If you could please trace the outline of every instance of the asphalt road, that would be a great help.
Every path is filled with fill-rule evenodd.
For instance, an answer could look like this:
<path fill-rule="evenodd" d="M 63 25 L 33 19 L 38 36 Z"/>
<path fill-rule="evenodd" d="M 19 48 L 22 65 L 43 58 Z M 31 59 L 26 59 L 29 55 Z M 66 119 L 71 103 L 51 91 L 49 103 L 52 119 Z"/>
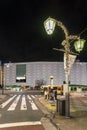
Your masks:
<path fill-rule="evenodd" d="M 44 130 L 44 128 L 41 123 L 40 121 L 41 119 L 44 115 L 42 112 L 37 106 L 34 101 L 35 98 L 39 98 L 41 96 L 40 93 L 35 91 L 36 92 L 17 92 L 12 94 L 12 93 L 7 97 L 0 101 L 1 106 L 0 111 L 0 130 L 3 128 L 5 130 L 13 130 L 20 129 L 18 130 L 22 129 L 21 130 L 23 129 L 28 130 L 26 129 L 30 130 L 32 129 L 35 130 Z"/>

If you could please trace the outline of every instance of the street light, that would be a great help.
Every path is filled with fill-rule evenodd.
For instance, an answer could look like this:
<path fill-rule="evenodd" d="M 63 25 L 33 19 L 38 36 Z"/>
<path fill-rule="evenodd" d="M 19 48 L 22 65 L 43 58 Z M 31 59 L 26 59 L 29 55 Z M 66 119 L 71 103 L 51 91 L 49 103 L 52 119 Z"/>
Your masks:
<path fill-rule="evenodd" d="M 75 40 L 77 40 L 74 44 L 76 50 L 79 52 L 83 49 L 85 41 L 84 39 L 80 39 L 80 37 L 76 35 L 69 35 L 68 31 L 64 24 L 62 22 L 49 17 L 46 21 L 45 19 L 44 26 L 46 31 L 48 35 L 51 35 L 54 31 L 56 25 L 60 27 L 63 31 L 65 35 L 65 39 L 63 40 L 61 44 L 62 44 L 64 48 L 63 52 L 65 52 L 66 59 L 65 59 L 66 61 L 65 62 L 66 66 L 65 73 L 66 90 L 67 90 L 65 94 L 66 101 L 65 105 L 66 103 L 65 108 L 65 115 L 67 118 L 70 117 L 70 105 L 69 90 L 69 54 L 75 54 L 77 53 L 73 53 L 70 49 L 70 43 Z"/>

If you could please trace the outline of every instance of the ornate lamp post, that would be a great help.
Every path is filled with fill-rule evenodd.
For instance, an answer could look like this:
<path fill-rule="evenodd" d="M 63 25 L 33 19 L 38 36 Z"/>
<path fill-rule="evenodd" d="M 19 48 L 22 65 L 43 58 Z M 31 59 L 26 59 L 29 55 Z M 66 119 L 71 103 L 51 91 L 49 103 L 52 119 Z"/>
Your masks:
<path fill-rule="evenodd" d="M 52 34 L 54 30 L 56 25 L 60 27 L 63 31 L 65 35 L 65 39 L 63 40 L 61 44 L 62 44 L 64 48 L 63 52 L 64 50 L 66 57 L 65 65 L 66 63 L 65 75 L 65 79 L 66 85 L 67 89 L 66 87 L 67 92 L 65 94 L 66 101 L 65 105 L 66 103 L 65 108 L 65 115 L 66 117 L 70 117 L 70 106 L 69 91 L 69 54 L 76 54 L 74 53 L 70 50 L 70 44 L 72 41 L 73 40 L 77 40 L 74 44 L 76 50 L 79 52 L 83 49 L 85 41 L 84 39 L 80 39 L 80 37 L 76 35 L 69 35 L 67 28 L 66 28 L 62 22 L 49 17 L 44 23 L 44 26 L 46 31 L 48 35 L 51 35 Z"/>

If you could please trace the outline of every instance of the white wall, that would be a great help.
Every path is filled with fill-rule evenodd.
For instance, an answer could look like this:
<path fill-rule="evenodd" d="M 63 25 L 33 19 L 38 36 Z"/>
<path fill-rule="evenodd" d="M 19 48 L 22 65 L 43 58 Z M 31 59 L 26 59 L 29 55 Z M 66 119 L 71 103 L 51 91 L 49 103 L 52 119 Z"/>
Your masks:
<path fill-rule="evenodd" d="M 35 80 L 39 80 L 42 79 L 46 81 L 46 84 L 50 84 L 50 76 L 54 76 L 54 81 L 53 81 L 55 85 L 59 85 L 63 84 L 64 79 L 65 80 L 64 63 L 62 62 L 23 62 L 25 63 L 21 62 L 23 63 L 10 63 L 8 67 L 6 66 L 9 64 L 4 64 L 4 84 L 7 85 L 30 85 L 34 87 L 35 85 Z M 87 85 L 87 79 L 86 81 L 87 73 L 87 63 L 79 63 L 75 62 L 71 70 L 70 76 L 70 80 L 71 84 L 80 84 Z M 16 83 L 16 65 L 19 64 L 26 64 L 26 83 Z"/>

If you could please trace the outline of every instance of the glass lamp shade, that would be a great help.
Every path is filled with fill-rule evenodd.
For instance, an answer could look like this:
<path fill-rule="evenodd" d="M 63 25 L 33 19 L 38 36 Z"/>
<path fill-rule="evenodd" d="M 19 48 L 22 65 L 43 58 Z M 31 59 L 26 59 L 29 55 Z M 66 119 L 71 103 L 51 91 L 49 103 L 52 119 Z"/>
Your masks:
<path fill-rule="evenodd" d="M 79 40 L 74 42 L 75 50 L 78 52 L 82 51 L 84 47 L 84 43 L 87 41 L 83 39 L 79 39 Z"/>
<path fill-rule="evenodd" d="M 46 21 L 45 19 L 44 26 L 46 31 L 48 35 L 54 34 L 53 33 L 53 32 L 55 28 L 56 23 L 55 19 L 53 19 L 49 17 Z"/>

